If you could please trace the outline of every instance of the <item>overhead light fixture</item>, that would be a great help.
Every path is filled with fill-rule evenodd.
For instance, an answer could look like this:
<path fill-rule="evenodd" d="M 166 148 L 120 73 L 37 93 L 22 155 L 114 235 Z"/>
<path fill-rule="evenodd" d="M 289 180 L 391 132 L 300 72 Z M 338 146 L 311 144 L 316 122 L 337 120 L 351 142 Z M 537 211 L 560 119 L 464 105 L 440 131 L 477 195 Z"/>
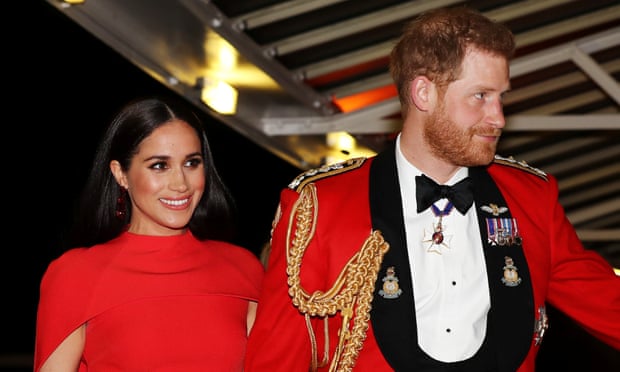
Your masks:
<path fill-rule="evenodd" d="M 346 132 L 328 132 L 326 136 L 326 144 L 330 149 L 329 153 L 323 160 L 323 164 L 327 165 L 343 161 L 351 158 L 360 157 L 369 157 L 377 154 L 375 152 L 359 145 L 357 141 L 353 136 Z"/>
<path fill-rule="evenodd" d="M 201 86 L 201 101 L 215 111 L 221 114 L 228 115 L 233 115 L 236 113 L 238 93 L 236 89 L 227 83 L 221 80 L 206 78 L 202 78 L 199 85 Z"/>
<path fill-rule="evenodd" d="M 345 154 L 350 154 L 354 149 L 356 145 L 356 140 L 349 134 L 345 132 L 328 132 L 326 139 L 327 145 L 331 148 L 337 149 L 338 150 Z"/>
<path fill-rule="evenodd" d="M 85 3 L 86 0 L 62 0 L 62 2 L 68 4 L 73 5 L 77 5 Z"/>

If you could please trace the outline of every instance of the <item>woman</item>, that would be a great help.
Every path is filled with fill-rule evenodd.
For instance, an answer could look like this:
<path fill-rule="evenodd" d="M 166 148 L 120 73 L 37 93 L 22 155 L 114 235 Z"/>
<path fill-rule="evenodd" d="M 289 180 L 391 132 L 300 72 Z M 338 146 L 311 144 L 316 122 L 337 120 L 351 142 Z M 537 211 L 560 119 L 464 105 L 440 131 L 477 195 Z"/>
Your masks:
<path fill-rule="evenodd" d="M 263 274 L 263 267 L 253 252 L 226 242 L 232 238 L 232 200 L 215 167 L 205 132 L 199 119 L 182 105 L 156 98 L 147 98 L 129 103 L 114 118 L 99 146 L 78 210 L 71 249 L 50 264 L 42 279 L 37 317 L 34 371 L 241 371 L 247 336 L 254 320 L 257 298 Z"/>

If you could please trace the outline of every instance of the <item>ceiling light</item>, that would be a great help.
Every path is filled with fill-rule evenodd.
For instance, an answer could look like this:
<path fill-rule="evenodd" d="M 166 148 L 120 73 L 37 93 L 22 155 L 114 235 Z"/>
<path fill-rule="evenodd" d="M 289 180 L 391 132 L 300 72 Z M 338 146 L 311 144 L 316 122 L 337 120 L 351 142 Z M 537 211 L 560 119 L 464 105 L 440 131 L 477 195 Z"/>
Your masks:
<path fill-rule="evenodd" d="M 232 115 L 236 113 L 238 92 L 234 87 L 221 80 L 203 78 L 201 82 L 201 101 L 218 113 L 226 115 Z"/>

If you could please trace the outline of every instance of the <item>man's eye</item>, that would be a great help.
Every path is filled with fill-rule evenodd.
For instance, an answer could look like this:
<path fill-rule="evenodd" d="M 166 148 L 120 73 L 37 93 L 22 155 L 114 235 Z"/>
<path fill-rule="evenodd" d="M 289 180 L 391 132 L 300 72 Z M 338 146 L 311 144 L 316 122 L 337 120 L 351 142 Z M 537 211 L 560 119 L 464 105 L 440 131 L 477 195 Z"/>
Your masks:
<path fill-rule="evenodd" d="M 484 99 L 485 95 L 485 93 L 479 92 L 481 93 L 477 93 L 474 95 L 476 99 Z"/>

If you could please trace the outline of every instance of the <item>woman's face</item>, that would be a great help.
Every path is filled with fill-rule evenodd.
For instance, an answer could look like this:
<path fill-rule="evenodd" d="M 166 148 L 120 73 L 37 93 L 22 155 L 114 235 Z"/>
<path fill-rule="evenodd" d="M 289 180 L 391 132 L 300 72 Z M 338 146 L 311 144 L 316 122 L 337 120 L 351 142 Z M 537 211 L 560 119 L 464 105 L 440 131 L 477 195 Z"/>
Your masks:
<path fill-rule="evenodd" d="M 183 233 L 204 191 L 205 183 L 205 169 L 201 151 L 200 139 L 193 128 L 183 121 L 174 120 L 159 127 L 139 145 L 138 152 L 132 159 L 127 172 L 121 172 L 119 183 L 128 190 L 132 205 L 129 232 L 146 235 L 174 235 Z M 111 164 L 113 172 L 115 165 Z"/>

